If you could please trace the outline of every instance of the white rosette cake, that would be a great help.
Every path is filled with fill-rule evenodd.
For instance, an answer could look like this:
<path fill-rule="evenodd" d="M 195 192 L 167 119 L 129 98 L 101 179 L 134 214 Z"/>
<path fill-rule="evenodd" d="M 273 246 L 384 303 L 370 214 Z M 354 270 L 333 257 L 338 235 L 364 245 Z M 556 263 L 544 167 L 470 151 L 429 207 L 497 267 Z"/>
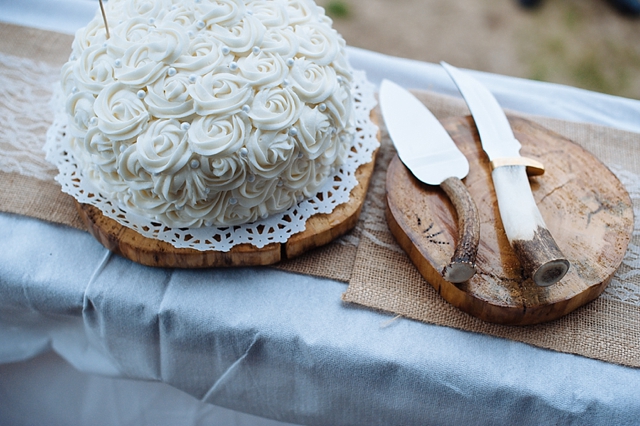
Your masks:
<path fill-rule="evenodd" d="M 76 34 L 71 57 L 62 70 L 62 94 L 66 116 L 65 140 L 79 172 L 113 207 L 169 228 L 225 227 L 250 223 L 285 211 L 314 196 L 347 160 L 355 136 L 353 74 L 345 58 L 345 42 L 331 26 L 331 20 L 311 0 L 110 0 L 104 5 L 110 34 L 109 39 L 100 13 Z"/>
<path fill-rule="evenodd" d="M 104 196 L 118 201 L 122 207 L 171 227 L 221 226 L 247 223 L 288 209 L 301 200 L 313 196 L 335 168 L 343 163 L 353 137 L 351 83 L 352 77 L 344 55 L 344 41 L 331 27 L 322 10 L 308 1 L 175 0 L 109 0 L 105 9 L 111 35 L 108 40 L 101 15 L 76 34 L 72 56 L 61 72 L 67 111 L 70 117 L 71 149 L 84 173 Z"/>

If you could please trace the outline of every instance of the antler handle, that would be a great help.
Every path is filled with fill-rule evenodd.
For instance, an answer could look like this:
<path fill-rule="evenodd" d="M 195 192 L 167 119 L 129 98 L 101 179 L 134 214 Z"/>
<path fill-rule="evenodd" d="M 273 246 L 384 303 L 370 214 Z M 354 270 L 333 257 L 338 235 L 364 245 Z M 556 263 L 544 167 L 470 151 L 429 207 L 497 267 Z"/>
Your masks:
<path fill-rule="evenodd" d="M 506 235 L 523 268 L 525 276 L 530 276 L 538 286 L 549 286 L 561 280 L 568 271 L 570 264 L 561 251 L 548 229 L 535 202 L 524 166 L 519 165 L 497 167 L 492 172 L 492 177 L 497 197 L 500 214 Z"/>
<path fill-rule="evenodd" d="M 450 177 L 441 183 L 441 187 L 449 197 L 457 213 L 458 233 L 458 237 L 453 256 L 450 263 L 446 265 L 442 272 L 443 278 L 448 281 L 454 283 L 460 283 L 469 280 L 476 272 L 475 264 L 480 235 L 480 230 L 479 217 L 476 205 L 466 187 L 458 177 Z"/>

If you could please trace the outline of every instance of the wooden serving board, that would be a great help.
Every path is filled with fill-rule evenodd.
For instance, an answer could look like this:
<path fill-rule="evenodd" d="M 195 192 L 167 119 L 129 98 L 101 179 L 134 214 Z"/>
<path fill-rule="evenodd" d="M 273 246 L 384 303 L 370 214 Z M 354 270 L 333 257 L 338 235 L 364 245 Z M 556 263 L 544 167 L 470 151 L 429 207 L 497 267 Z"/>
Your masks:
<path fill-rule="evenodd" d="M 177 248 L 166 242 L 145 237 L 134 230 L 130 229 L 103 215 L 99 209 L 93 206 L 76 202 L 77 211 L 92 235 L 109 250 L 138 263 L 149 266 L 160 267 L 191 268 L 270 265 L 286 259 L 290 259 L 315 248 L 326 244 L 351 230 L 357 223 L 375 165 L 377 151 L 372 154 L 372 161 L 359 167 L 356 172 L 358 184 L 351 192 L 349 201 L 335 208 L 331 214 L 316 214 L 307 221 L 305 230 L 290 237 L 286 243 L 273 243 L 261 248 L 248 244 L 237 245 L 227 252 L 217 251 L 200 251 L 188 248 Z"/>
<path fill-rule="evenodd" d="M 524 118 L 508 117 L 516 137 L 522 144 L 521 155 L 541 161 L 546 167 L 545 175 L 530 178 L 533 194 L 548 228 L 571 264 L 568 274 L 559 282 L 549 287 L 538 287 L 531 280 L 523 277 L 519 261 L 508 243 L 500 218 L 487 156 L 483 152 L 472 117 L 443 119 L 443 124 L 470 163 L 470 173 L 463 181 L 477 204 L 481 225 L 480 242 L 477 259 L 477 274 L 467 282 L 453 285 L 442 278 L 441 272 L 453 253 L 457 230 L 455 210 L 440 187 L 421 184 L 395 156 L 388 169 L 386 185 L 387 219 L 391 232 L 422 275 L 449 303 L 466 312 L 485 321 L 502 324 L 525 325 L 553 320 L 569 313 L 600 295 L 621 263 L 633 230 L 633 210 L 629 195 L 617 178 L 596 158 L 578 145 Z"/>

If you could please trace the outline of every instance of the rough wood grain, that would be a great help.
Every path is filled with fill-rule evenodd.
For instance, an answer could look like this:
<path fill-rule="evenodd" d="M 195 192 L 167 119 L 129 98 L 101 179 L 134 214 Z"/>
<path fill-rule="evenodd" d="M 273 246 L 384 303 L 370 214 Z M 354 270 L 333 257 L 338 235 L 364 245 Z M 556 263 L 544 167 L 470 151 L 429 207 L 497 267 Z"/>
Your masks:
<path fill-rule="evenodd" d="M 202 251 L 186 248 L 177 248 L 166 242 L 145 237 L 133 230 L 124 226 L 102 214 L 98 208 L 90 205 L 76 202 L 76 206 L 80 217 L 85 223 L 90 233 L 109 250 L 133 261 L 144 265 L 158 267 L 195 268 L 231 266 L 267 265 L 281 261 L 281 249 L 280 244 L 270 244 L 260 249 L 248 244 L 238 245 L 228 252 L 208 251 Z"/>
<path fill-rule="evenodd" d="M 560 282 L 549 287 L 540 287 L 524 277 L 521 266 L 503 230 L 493 189 L 488 159 L 482 149 L 471 117 L 443 119 L 443 124 L 471 164 L 470 172 L 464 182 L 477 203 L 481 225 L 481 236 L 476 263 L 477 274 L 467 282 L 455 285 L 444 280 L 440 272 L 451 257 L 457 232 L 455 212 L 441 188 L 424 185 L 416 180 L 396 157 L 387 171 L 387 192 L 387 221 L 394 236 L 423 276 L 448 302 L 464 311 L 485 321 L 506 324 L 523 325 L 549 321 L 565 315 L 600 295 L 621 263 L 633 228 L 633 213 L 629 195 L 616 177 L 597 159 L 578 145 L 540 126 L 521 118 L 509 117 L 516 136 L 523 145 L 521 154 L 542 161 L 547 173 L 530 179 L 534 197 L 545 221 L 561 249 L 571 263 L 571 269 Z"/>

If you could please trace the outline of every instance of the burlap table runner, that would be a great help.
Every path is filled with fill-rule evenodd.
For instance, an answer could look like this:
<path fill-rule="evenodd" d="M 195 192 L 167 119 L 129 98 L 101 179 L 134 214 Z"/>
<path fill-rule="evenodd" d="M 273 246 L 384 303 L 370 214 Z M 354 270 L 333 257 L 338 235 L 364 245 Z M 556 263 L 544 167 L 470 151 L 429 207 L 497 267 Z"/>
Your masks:
<path fill-rule="evenodd" d="M 343 297 L 345 301 L 423 321 L 525 342 L 533 345 L 634 367 L 640 367 L 640 226 L 636 224 L 633 238 L 622 266 L 603 295 L 595 301 L 565 317 L 550 323 L 525 327 L 501 326 L 485 323 L 459 311 L 444 301 L 420 275 L 393 239 L 384 220 L 385 169 L 395 152 L 383 127 L 382 143 L 371 185 L 358 225 L 353 232 L 324 247 L 295 259 L 276 265 L 280 269 L 348 282 L 349 286 Z M 57 171 L 45 161 L 42 149 L 52 117 L 48 103 L 54 84 L 58 79 L 60 67 L 68 57 L 72 40 L 70 36 L 0 23 L 0 114 L 4 118 L 0 130 L 0 211 L 29 216 L 82 229 L 83 225 L 77 216 L 72 198 L 62 193 L 59 186 L 53 179 Z M 595 154 L 619 176 L 631 194 L 637 213 L 640 206 L 640 189 L 638 177 L 640 158 L 636 153 L 640 135 L 599 126 L 571 123 L 557 120 L 527 117 L 577 142 Z M 469 113 L 461 100 L 420 91 L 419 96 L 439 118 Z"/>

